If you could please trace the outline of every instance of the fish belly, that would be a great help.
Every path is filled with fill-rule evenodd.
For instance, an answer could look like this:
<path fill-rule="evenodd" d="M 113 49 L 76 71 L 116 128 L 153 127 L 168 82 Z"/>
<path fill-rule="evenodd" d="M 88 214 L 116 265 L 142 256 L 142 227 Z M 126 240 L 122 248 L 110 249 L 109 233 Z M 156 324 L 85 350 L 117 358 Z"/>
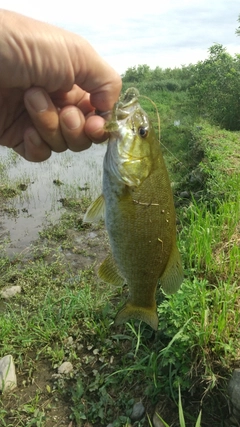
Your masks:
<path fill-rule="evenodd" d="M 106 204 L 106 226 L 109 236 L 113 257 L 121 274 L 125 278 L 129 288 L 129 298 L 127 303 L 128 307 L 129 317 L 143 318 L 156 329 L 156 321 L 147 321 L 145 317 L 139 313 L 139 307 L 146 310 L 156 313 L 155 293 L 158 282 L 167 265 L 173 246 L 176 242 L 175 212 L 170 184 L 168 180 L 156 172 L 151 174 L 139 187 L 133 188 L 117 183 L 106 172 L 103 182 L 103 191 Z M 135 312 L 131 311 L 130 306 L 135 308 Z M 121 323 L 127 319 L 123 318 Z M 165 189 L 163 185 L 165 181 Z"/>

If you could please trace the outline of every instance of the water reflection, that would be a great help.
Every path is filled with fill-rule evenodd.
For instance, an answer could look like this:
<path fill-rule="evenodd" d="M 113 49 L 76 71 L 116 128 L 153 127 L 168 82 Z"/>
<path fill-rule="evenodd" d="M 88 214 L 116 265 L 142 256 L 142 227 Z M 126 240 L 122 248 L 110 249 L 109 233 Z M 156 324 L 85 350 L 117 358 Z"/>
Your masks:
<path fill-rule="evenodd" d="M 45 162 L 39 163 L 30 163 L 18 156 L 13 160 L 9 159 L 10 155 L 10 150 L 0 146 L 0 158 L 2 162 L 8 165 L 6 173 L 8 177 L 9 181 L 16 180 L 22 184 L 27 184 L 26 190 L 22 191 L 21 195 L 9 200 L 8 206 L 9 210 L 15 211 L 16 216 L 9 215 L 5 213 L 1 214 L 0 221 L 1 228 L 0 235 L 0 240 L 7 236 L 10 240 L 7 246 L 7 252 L 22 252 L 32 241 L 38 237 L 38 233 L 46 220 L 56 221 L 63 209 L 59 199 L 67 197 L 80 197 L 84 194 L 95 197 L 101 192 L 102 174 L 102 163 L 106 148 L 105 144 L 93 145 L 90 149 L 80 153 L 74 153 L 69 151 L 59 154 L 53 153 L 50 159 Z M 82 189 L 87 187 L 87 191 Z"/>

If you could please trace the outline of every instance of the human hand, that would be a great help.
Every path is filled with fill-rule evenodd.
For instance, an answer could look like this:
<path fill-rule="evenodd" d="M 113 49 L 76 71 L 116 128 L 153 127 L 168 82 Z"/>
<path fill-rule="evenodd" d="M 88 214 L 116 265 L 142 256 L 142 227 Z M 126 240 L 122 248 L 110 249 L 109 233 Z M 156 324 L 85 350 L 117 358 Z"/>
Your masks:
<path fill-rule="evenodd" d="M 51 151 L 62 152 L 68 148 L 74 151 L 81 151 L 91 146 L 92 142 L 102 142 L 108 137 L 103 128 L 104 119 L 100 116 L 94 114 L 95 109 L 103 112 L 111 109 L 118 98 L 121 88 L 121 80 L 119 75 L 99 56 L 85 39 L 64 30 L 9 11 L 0 10 L 0 37 L 1 41 L 0 54 L 1 71 L 0 76 L 0 144 L 12 148 L 27 160 L 37 162 L 45 160 L 51 155 Z"/>

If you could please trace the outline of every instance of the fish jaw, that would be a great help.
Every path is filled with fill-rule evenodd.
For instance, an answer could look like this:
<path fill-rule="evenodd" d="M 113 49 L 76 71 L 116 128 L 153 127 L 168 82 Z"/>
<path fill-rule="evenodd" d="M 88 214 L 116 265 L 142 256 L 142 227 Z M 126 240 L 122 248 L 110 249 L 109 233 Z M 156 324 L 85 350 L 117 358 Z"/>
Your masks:
<path fill-rule="evenodd" d="M 153 132 L 152 126 L 146 114 L 135 98 L 133 103 L 129 102 L 126 107 L 120 107 L 123 109 L 118 109 L 118 103 L 114 111 L 114 119 L 106 125 L 106 130 L 110 131 L 110 136 L 107 151 L 104 162 L 104 168 L 115 177 L 118 182 L 130 186 L 139 186 L 150 174 L 152 166 L 152 147 L 147 138 L 143 141 L 141 134 L 146 135 Z"/>

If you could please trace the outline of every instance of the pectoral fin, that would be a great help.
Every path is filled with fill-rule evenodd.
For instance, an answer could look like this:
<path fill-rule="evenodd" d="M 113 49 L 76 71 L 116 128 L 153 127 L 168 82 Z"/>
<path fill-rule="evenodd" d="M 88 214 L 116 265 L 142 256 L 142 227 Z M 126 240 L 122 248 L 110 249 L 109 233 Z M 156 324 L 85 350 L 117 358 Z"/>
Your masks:
<path fill-rule="evenodd" d="M 104 196 L 101 194 L 89 207 L 86 212 L 83 219 L 83 222 L 97 222 L 101 219 L 104 219 L 105 215 L 105 203 Z"/>
<path fill-rule="evenodd" d="M 157 314 L 156 307 L 142 307 L 136 306 L 130 303 L 131 302 L 126 302 L 126 303 L 123 307 L 117 314 L 115 320 L 115 325 L 119 325 L 126 322 L 130 319 L 135 319 L 143 321 L 149 325 L 155 330 L 159 329 L 158 328 L 158 318 Z"/>
<path fill-rule="evenodd" d="M 184 278 L 184 276 L 180 255 L 177 247 L 176 245 L 172 252 L 167 265 L 163 274 L 160 278 L 160 283 L 163 289 L 167 294 L 171 294 L 177 292 Z"/>
<path fill-rule="evenodd" d="M 113 284 L 117 286 L 121 286 L 123 285 L 125 281 L 123 277 L 122 277 L 120 273 L 113 257 L 111 253 L 103 262 L 100 267 L 98 271 L 98 276 L 105 282 Z"/>

